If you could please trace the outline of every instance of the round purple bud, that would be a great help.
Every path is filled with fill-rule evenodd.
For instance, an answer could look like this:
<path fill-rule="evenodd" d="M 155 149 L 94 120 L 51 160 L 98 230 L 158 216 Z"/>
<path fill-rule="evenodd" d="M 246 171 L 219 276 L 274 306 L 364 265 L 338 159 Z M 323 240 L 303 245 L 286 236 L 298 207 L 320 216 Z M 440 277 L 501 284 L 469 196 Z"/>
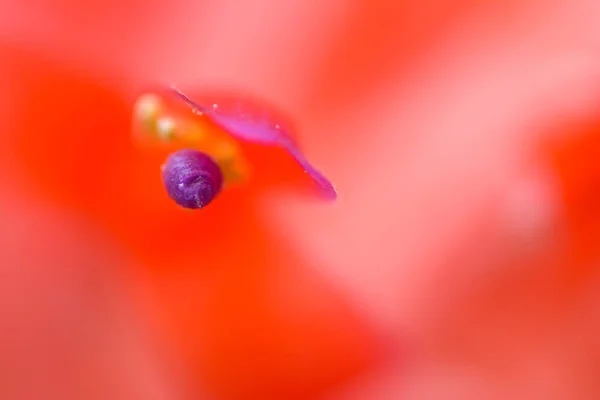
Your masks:
<path fill-rule="evenodd" d="M 220 191 L 222 187 L 223 177 L 221 170 L 212 158 L 206 154 L 196 150 L 188 149 L 183 149 L 170 154 L 163 166 L 163 171 L 162 173 L 164 185 L 170 198 L 183 208 L 196 209 L 202 208 L 209 204 Z"/>

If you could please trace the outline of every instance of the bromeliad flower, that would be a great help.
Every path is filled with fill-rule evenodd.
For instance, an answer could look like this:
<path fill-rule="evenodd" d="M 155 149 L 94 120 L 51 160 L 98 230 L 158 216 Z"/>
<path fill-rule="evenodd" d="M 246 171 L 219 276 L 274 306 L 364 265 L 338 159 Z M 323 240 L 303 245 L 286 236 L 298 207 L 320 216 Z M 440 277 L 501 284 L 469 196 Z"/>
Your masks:
<path fill-rule="evenodd" d="M 88 225 L 99 227 L 127 257 L 124 263 L 142 277 L 132 285 L 143 290 L 152 324 L 144 329 L 166 346 L 193 386 L 217 399 L 278 398 L 312 398 L 345 382 L 372 365 L 378 351 L 370 326 L 343 294 L 313 270 L 314 262 L 305 260 L 301 249 L 290 248 L 284 235 L 275 234 L 260 204 L 271 185 L 317 182 L 317 188 L 323 187 L 290 156 L 289 147 L 244 140 L 206 114 L 200 115 L 172 89 L 165 88 L 140 97 L 132 96 L 123 81 L 134 79 L 117 71 L 82 60 L 75 71 L 71 60 L 43 56 L 26 48 L 0 45 L 7 85 L 18 88 L 10 97 L 11 114 L 8 120 L 12 140 L 6 170 L 21 171 L 20 183 L 45 202 L 84 219 Z M 206 205 L 217 192 L 219 197 L 201 212 L 183 212 L 167 194 L 188 206 Z M 132 140 L 132 105 L 135 114 Z"/>
<path fill-rule="evenodd" d="M 331 182 L 310 164 L 291 135 L 291 125 L 269 108 L 239 97 L 206 95 L 196 102 L 177 88 L 171 88 L 142 95 L 135 104 L 133 120 L 134 137 L 140 141 L 167 144 L 175 148 L 188 148 L 196 149 L 175 153 L 163 167 L 163 177 L 168 194 L 178 204 L 186 208 L 203 208 L 221 191 L 221 185 L 230 186 L 249 181 L 251 173 L 251 163 L 243 144 L 255 144 L 283 149 L 291 156 L 316 185 L 323 198 L 334 200 L 337 194 Z"/>

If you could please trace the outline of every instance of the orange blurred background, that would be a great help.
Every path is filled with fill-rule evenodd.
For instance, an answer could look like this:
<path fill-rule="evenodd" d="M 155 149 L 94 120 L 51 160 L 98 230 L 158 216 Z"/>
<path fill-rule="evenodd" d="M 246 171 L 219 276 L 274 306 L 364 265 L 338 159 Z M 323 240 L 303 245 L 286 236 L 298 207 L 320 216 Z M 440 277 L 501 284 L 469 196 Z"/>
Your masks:
<path fill-rule="evenodd" d="M 396 400 L 498 399 L 583 400 L 600 398 L 600 285 L 598 277 L 600 201 L 600 6 L 594 0 L 334 0 L 314 4 L 298 0 L 106 1 L 96 4 L 67 0 L 2 0 L 0 23 L 0 297 L 0 399 L 41 399 Z M 165 150 L 148 150 L 131 141 L 132 104 L 146 88 L 170 83 L 194 90 L 207 85 L 254 93 L 291 115 L 306 156 L 335 183 L 340 197 L 333 205 L 299 195 L 292 189 L 302 173 L 284 153 L 271 149 L 252 159 L 257 172 L 246 186 L 224 191 L 207 209 L 187 213 L 168 200 L 159 176 Z"/>

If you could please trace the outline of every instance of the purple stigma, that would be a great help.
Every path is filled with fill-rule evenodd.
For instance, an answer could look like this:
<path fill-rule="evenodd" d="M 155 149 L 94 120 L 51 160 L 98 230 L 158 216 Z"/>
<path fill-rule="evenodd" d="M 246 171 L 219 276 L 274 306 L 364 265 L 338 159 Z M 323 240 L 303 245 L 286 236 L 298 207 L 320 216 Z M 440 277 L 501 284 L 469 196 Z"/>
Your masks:
<path fill-rule="evenodd" d="M 184 149 L 175 152 L 170 155 L 163 166 L 163 181 L 169 197 L 179 205 L 185 208 L 192 209 L 197 209 L 205 207 L 215 198 L 222 188 L 223 178 L 221 170 L 217 164 L 206 154 L 196 150 L 188 149 Z"/>

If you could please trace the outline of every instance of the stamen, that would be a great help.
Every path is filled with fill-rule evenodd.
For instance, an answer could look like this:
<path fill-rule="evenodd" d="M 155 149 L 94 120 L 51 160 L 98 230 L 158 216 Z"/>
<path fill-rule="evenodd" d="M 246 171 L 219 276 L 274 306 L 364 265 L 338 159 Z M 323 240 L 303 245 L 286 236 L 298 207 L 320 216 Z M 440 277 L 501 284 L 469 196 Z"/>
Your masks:
<path fill-rule="evenodd" d="M 156 123 L 157 133 L 160 138 L 167 141 L 175 138 L 176 134 L 176 126 L 175 122 L 172 118 L 166 117 L 160 117 Z"/>
<path fill-rule="evenodd" d="M 163 108 L 163 104 L 161 98 L 154 94 L 145 94 L 138 99 L 134 107 L 134 113 L 137 119 L 146 125 L 151 126 L 155 124 L 158 117 L 161 113 Z"/>

